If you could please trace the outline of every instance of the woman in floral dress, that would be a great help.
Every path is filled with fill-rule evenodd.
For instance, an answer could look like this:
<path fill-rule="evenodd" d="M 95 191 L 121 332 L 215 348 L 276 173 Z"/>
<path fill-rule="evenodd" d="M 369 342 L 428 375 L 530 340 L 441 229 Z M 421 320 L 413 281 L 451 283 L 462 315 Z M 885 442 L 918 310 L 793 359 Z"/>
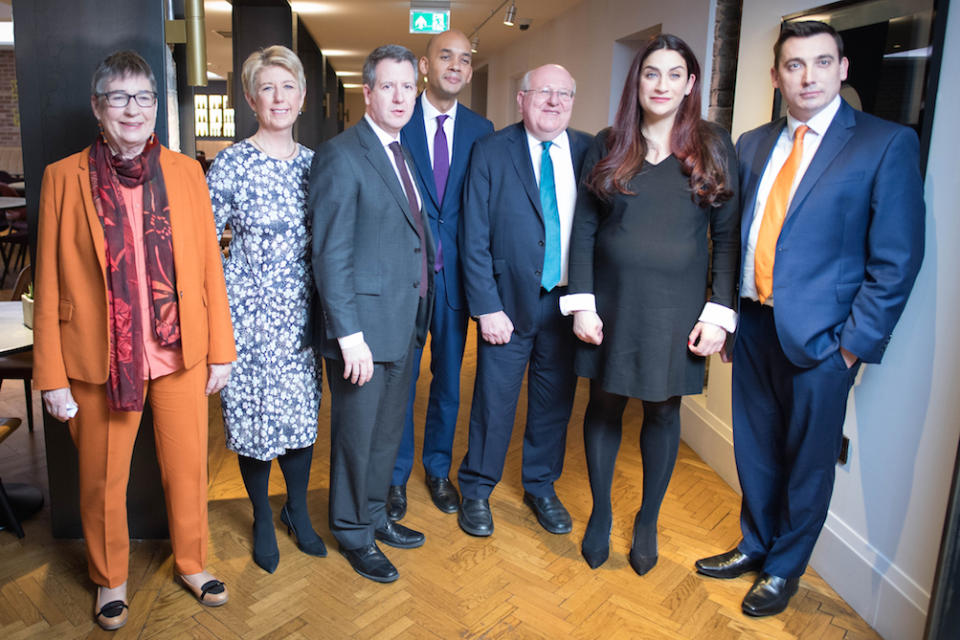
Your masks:
<path fill-rule="evenodd" d="M 271 574 L 279 563 L 279 552 L 267 493 L 272 459 L 277 458 L 286 483 L 287 499 L 279 516 L 304 553 L 325 557 L 326 547 L 311 525 L 306 499 L 321 392 L 321 370 L 310 344 L 308 329 L 313 288 L 311 272 L 311 219 L 305 210 L 306 192 L 313 152 L 293 141 L 292 130 L 306 94 L 302 62 L 286 47 L 274 46 L 251 54 L 242 67 L 242 81 L 246 98 L 260 125 L 255 135 L 219 152 L 207 176 L 219 236 L 229 223 L 233 236 L 224 269 L 238 355 L 230 384 L 221 393 L 227 448 L 237 452 L 241 474 L 253 507 L 253 561 Z"/>

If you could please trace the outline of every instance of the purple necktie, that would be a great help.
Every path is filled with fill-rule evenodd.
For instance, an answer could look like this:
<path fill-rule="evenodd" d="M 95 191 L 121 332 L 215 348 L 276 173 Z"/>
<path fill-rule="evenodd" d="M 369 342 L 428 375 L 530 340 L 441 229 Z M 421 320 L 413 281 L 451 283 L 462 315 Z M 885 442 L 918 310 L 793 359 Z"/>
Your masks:
<path fill-rule="evenodd" d="M 421 278 L 418 286 L 420 298 L 426 297 L 428 278 L 426 256 L 425 233 L 423 219 L 414 187 L 408 171 L 402 150 L 399 142 L 393 142 L 388 145 L 393 154 L 394 158 L 408 202 L 420 242 L 421 268 Z"/>
<path fill-rule="evenodd" d="M 449 172 L 449 155 L 447 139 L 443 125 L 449 115 L 438 115 L 437 120 L 437 128 L 434 139 L 433 153 L 434 163 L 433 167 L 438 203 L 442 205 L 447 180 Z M 437 249 L 434 268 L 438 273 L 443 267 L 443 259 L 442 246 L 438 235 L 437 242 Z"/>

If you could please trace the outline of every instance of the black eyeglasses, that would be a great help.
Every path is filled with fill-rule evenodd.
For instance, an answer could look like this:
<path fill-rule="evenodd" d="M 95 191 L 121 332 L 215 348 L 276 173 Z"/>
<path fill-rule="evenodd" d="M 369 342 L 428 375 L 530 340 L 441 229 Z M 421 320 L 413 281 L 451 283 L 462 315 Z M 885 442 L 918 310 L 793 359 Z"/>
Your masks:
<path fill-rule="evenodd" d="M 124 108 L 128 105 L 130 99 L 134 99 L 137 105 L 143 108 L 148 108 L 154 106 L 157 101 L 157 96 L 156 92 L 150 91 L 142 91 L 135 94 L 131 94 L 123 91 L 113 91 L 105 93 L 101 93 L 95 94 L 99 97 L 104 97 L 109 107 Z"/>

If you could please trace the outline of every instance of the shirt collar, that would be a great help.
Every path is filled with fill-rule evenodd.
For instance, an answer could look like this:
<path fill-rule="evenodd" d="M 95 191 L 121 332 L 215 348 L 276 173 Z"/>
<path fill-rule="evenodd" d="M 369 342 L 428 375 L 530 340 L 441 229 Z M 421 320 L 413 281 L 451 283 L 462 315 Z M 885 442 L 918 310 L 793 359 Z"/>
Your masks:
<path fill-rule="evenodd" d="M 566 129 L 551 141 L 553 146 L 559 149 L 565 149 L 569 147 L 569 142 Z M 541 149 L 542 141 L 534 137 L 530 132 L 525 129 L 526 134 L 529 147 L 532 149 Z"/>
<path fill-rule="evenodd" d="M 452 123 L 455 121 L 455 115 L 459 101 L 455 100 L 454 101 L 453 105 L 449 111 L 445 112 L 439 111 L 427 98 L 426 91 L 421 93 L 421 104 L 423 111 L 425 121 L 436 120 L 436 117 L 440 115 L 447 115 Z"/>
<path fill-rule="evenodd" d="M 370 118 L 369 114 L 364 113 L 364 118 L 371 127 L 383 146 L 387 148 L 391 143 L 400 141 L 400 135 L 393 136 L 382 129 Z"/>
<path fill-rule="evenodd" d="M 802 124 L 807 125 L 811 131 L 819 136 L 823 136 L 840 107 L 841 99 L 838 93 L 832 101 L 806 122 L 800 121 L 788 113 L 787 121 L 788 132 L 792 140 L 797 128 Z"/>

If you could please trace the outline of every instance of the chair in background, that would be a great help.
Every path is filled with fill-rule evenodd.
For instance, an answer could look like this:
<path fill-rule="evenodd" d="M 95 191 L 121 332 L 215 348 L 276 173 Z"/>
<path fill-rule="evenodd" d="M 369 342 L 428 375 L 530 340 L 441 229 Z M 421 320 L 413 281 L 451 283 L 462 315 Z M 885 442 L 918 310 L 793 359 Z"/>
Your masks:
<path fill-rule="evenodd" d="M 0 386 L 5 379 L 22 380 L 24 384 L 28 430 L 34 432 L 32 389 L 33 354 L 32 349 L 0 357 Z M 12 300 L 19 301 L 22 294 L 26 292 L 32 280 L 32 265 L 28 265 L 20 272 L 13 290 Z"/>
<path fill-rule="evenodd" d="M 0 272 L 0 288 L 6 279 L 8 272 L 18 272 L 25 265 L 29 242 L 25 208 L 15 208 L 0 213 L 0 261 L 2 261 L 2 272 Z M 7 184 L 0 183 L 0 196 L 11 197 L 19 197 L 18 193 Z"/>
<path fill-rule="evenodd" d="M 19 520 L 11 504 L 1 479 L 0 482 L 0 524 L 10 527 L 19 538 L 24 538 L 24 532 Z M 21 423 L 21 420 L 17 418 L 0 418 L 0 444 L 17 429 Z"/>

